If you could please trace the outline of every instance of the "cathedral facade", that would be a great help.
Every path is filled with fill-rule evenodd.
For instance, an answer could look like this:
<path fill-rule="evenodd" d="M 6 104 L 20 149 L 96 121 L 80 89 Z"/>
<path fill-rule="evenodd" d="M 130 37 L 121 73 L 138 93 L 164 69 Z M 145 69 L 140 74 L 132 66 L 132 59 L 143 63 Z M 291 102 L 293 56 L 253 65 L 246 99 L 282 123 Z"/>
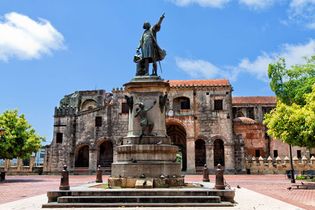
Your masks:
<path fill-rule="evenodd" d="M 276 97 L 232 97 L 232 87 L 228 80 L 169 80 L 170 90 L 168 94 L 166 123 L 167 133 L 173 144 L 178 146 L 182 172 L 195 173 L 202 170 L 205 163 L 211 171 L 219 163 L 224 166 L 225 170 L 232 173 L 241 173 L 245 171 L 244 164 L 245 158 L 258 157 L 283 157 L 288 155 L 288 145 L 273 139 L 267 135 L 265 127 L 262 123 L 264 114 L 270 112 L 276 105 Z M 103 90 L 77 91 L 64 97 L 60 102 L 59 106 L 55 108 L 54 117 L 53 139 L 50 145 L 46 146 L 46 152 L 44 166 L 44 173 L 58 173 L 64 164 L 68 165 L 70 171 L 77 174 L 95 173 L 98 164 L 108 173 L 111 169 L 111 164 L 116 158 L 115 148 L 122 143 L 122 139 L 127 135 L 129 109 L 126 101 L 124 89 L 120 88 L 107 92 Z M 298 157 L 314 155 L 315 151 L 311 149 L 293 147 L 293 154 Z"/>

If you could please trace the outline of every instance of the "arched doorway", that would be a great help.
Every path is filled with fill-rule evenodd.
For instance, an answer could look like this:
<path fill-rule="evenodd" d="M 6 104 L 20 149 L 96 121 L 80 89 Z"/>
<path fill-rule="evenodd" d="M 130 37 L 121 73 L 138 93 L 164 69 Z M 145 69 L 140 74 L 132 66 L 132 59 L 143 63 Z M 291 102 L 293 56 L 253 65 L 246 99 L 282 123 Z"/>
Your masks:
<path fill-rule="evenodd" d="M 89 146 L 87 145 L 83 145 L 85 146 L 81 146 L 77 151 L 75 157 L 75 167 L 89 167 Z"/>
<path fill-rule="evenodd" d="M 195 141 L 195 166 L 197 171 L 197 168 L 202 168 L 206 163 L 206 156 L 205 141 L 201 139 L 197 139 L 199 140 Z"/>
<path fill-rule="evenodd" d="M 113 161 L 113 145 L 111 141 L 104 141 L 99 147 L 98 161 L 98 165 L 101 165 L 101 167 L 111 167 L 111 165 Z"/>
<path fill-rule="evenodd" d="M 214 166 L 218 166 L 216 165 L 221 164 L 223 167 L 225 163 L 224 158 L 224 142 L 220 139 L 216 139 L 214 142 Z"/>
<path fill-rule="evenodd" d="M 181 155 L 182 159 L 181 163 L 182 165 L 182 171 L 186 171 L 187 167 L 187 163 L 186 146 L 186 132 L 184 127 L 180 125 L 174 124 L 171 124 L 167 125 L 167 135 L 170 137 L 173 144 L 179 147 L 179 154 Z"/>

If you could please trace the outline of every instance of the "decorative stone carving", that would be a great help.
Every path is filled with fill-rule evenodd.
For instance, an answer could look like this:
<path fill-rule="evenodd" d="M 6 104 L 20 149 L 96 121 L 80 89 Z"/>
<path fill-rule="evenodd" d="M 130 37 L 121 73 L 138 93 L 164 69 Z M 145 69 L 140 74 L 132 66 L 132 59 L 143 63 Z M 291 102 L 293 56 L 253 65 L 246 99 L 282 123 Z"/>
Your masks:
<path fill-rule="evenodd" d="M 163 95 L 160 95 L 159 98 L 159 106 L 162 114 L 164 112 L 166 103 L 167 101 L 167 94 Z"/>
<path fill-rule="evenodd" d="M 140 125 L 142 129 L 140 137 L 141 139 L 143 135 L 149 136 L 147 135 L 152 135 L 152 131 L 154 126 L 154 122 L 150 121 L 147 116 L 147 112 L 153 108 L 156 103 L 156 99 L 151 106 L 147 108 L 146 109 L 144 103 L 140 102 L 139 102 L 134 105 L 138 105 L 140 107 L 136 108 L 135 117 L 135 118 L 139 116 L 140 118 Z"/>

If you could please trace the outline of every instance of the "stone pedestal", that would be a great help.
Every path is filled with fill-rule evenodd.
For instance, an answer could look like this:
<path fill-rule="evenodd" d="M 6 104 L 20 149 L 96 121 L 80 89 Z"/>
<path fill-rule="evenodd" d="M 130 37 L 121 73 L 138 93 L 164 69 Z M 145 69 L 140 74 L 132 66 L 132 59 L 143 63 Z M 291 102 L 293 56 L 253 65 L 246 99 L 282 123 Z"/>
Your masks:
<path fill-rule="evenodd" d="M 165 110 L 167 95 L 169 88 L 169 83 L 157 77 L 135 77 L 132 81 L 124 85 L 127 93 L 127 100 L 129 107 L 129 117 L 128 134 L 123 140 L 122 145 L 116 147 L 117 159 L 112 165 L 112 173 L 108 183 L 112 187 L 140 187 L 135 183 L 153 183 L 154 187 L 160 187 L 168 182 L 167 186 L 179 186 L 184 184 L 183 178 L 180 173 L 181 169 L 180 164 L 175 161 L 178 150 L 177 146 L 171 144 L 170 138 L 167 135 L 165 121 Z M 152 130 L 143 129 L 143 119 L 138 115 L 141 104 L 146 112 L 146 123 L 153 125 Z"/>
<path fill-rule="evenodd" d="M 129 110 L 128 137 L 139 137 L 141 134 L 141 129 L 139 117 L 135 117 L 136 110 L 139 108 L 137 104 L 142 102 L 146 108 L 152 106 L 155 100 L 156 103 L 151 110 L 147 112 L 148 119 L 155 123 L 152 131 L 152 135 L 157 136 L 164 137 L 166 136 L 165 113 L 165 107 L 163 104 L 163 98 L 168 92 L 170 88 L 169 83 L 163 80 L 158 77 L 147 77 L 144 76 L 140 77 L 136 77 L 130 82 L 125 84 L 125 89 L 129 97 L 132 97 L 133 102 L 133 106 Z"/>

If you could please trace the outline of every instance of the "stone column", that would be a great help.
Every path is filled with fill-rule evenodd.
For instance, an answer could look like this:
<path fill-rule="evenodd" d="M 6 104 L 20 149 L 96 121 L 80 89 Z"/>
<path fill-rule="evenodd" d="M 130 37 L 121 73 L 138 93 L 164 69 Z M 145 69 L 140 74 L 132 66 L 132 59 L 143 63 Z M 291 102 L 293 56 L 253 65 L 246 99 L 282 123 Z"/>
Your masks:
<path fill-rule="evenodd" d="M 234 154 L 234 145 L 232 144 L 225 144 L 224 147 L 225 164 L 225 169 L 229 170 L 233 170 L 235 169 Z"/>
<path fill-rule="evenodd" d="M 114 142 L 113 145 L 113 162 L 117 162 L 117 148 L 118 144 L 117 146 Z M 115 142 L 117 142 L 116 140 Z"/>
<path fill-rule="evenodd" d="M 258 105 L 257 110 L 254 110 L 255 112 L 254 111 L 255 119 L 256 120 L 261 123 L 263 120 L 263 115 L 262 106 L 259 106 Z"/>
<path fill-rule="evenodd" d="M 47 146 L 45 148 L 45 155 L 44 160 L 43 171 L 46 172 L 50 172 L 51 170 L 51 166 L 50 161 L 51 163 L 50 156 L 50 152 L 49 152 L 51 148 Z"/>
<path fill-rule="evenodd" d="M 69 153 L 69 157 L 67 161 L 67 164 L 69 171 L 73 171 L 75 167 L 75 158 L 74 151 Z"/>
<path fill-rule="evenodd" d="M 213 144 L 207 144 L 205 145 L 206 147 L 206 163 L 208 167 L 209 170 L 210 168 L 210 170 L 215 168 L 214 165 L 214 148 Z"/>
<path fill-rule="evenodd" d="M 89 171 L 93 173 L 94 172 L 96 171 L 97 165 L 97 158 L 96 149 L 92 148 L 93 149 L 89 149 Z"/>
<path fill-rule="evenodd" d="M 35 156 L 31 156 L 30 158 L 29 171 L 32 172 L 33 168 L 35 165 Z"/>
<path fill-rule="evenodd" d="M 186 147 L 187 163 L 187 172 L 190 173 L 196 173 L 195 164 L 195 142 L 193 138 L 187 138 L 186 141 Z"/>
<path fill-rule="evenodd" d="M 5 171 L 8 171 L 11 165 L 11 160 L 9 159 L 5 159 L 5 166 L 4 164 Z"/>
<path fill-rule="evenodd" d="M 21 158 L 17 158 L 17 171 L 21 171 L 23 167 L 23 160 Z"/>

